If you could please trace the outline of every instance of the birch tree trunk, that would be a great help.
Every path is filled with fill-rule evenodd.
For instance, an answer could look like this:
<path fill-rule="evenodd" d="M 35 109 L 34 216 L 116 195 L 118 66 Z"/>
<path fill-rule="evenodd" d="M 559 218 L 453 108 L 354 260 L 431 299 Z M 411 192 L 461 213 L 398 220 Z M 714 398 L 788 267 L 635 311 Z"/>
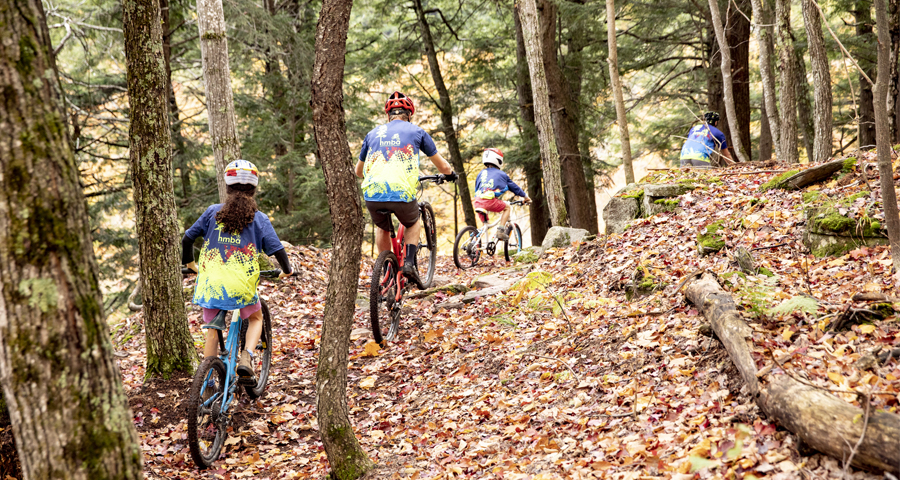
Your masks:
<path fill-rule="evenodd" d="M 759 60 L 765 109 L 775 151 L 780 160 L 781 150 L 780 135 L 781 127 L 776 97 L 775 74 L 772 64 L 774 57 L 773 48 L 773 36 L 772 17 L 769 7 L 763 5 L 761 0 L 751 0 L 753 18 L 757 19 Z"/>
<path fill-rule="evenodd" d="M 776 39 L 779 61 L 780 83 L 780 132 L 779 139 L 781 148 L 778 152 L 778 158 L 780 162 L 789 164 L 798 163 L 797 112 L 797 105 L 795 88 L 792 88 L 796 80 L 795 73 L 796 65 L 790 23 L 790 0 L 776 0 L 776 24 L 777 28 Z"/>
<path fill-rule="evenodd" d="M 442 129 L 447 142 L 450 155 L 450 162 L 459 178 L 456 184 L 458 190 L 466 224 L 477 228 L 475 214 L 465 168 L 465 164 L 462 158 L 455 128 L 453 122 L 453 107 L 448 90 L 445 84 L 438 60 L 431 31 L 425 15 L 421 0 L 414 0 L 414 5 L 420 27 L 422 31 L 423 42 L 432 78 L 439 95 Z"/>
<path fill-rule="evenodd" d="M 813 152 L 809 154 L 811 162 L 822 163 L 831 158 L 833 149 L 833 125 L 831 80 L 829 64 L 825 47 L 820 15 L 816 7 L 811 4 L 812 0 L 801 0 L 813 76 L 814 94 L 814 123 L 815 139 L 813 143 Z"/>
<path fill-rule="evenodd" d="M 114 357 L 99 288 L 86 205 L 68 131 L 58 75 L 41 2 L 36 0 L 0 0 L 0 19 L 4 39 L 0 44 L 0 91 L 4 92 L 0 108 L 0 382 L 9 412 L 19 458 L 25 479 L 141 479 L 141 452 Z"/>
<path fill-rule="evenodd" d="M 621 83 L 618 70 L 617 43 L 615 20 L 615 0 L 606 0 L 608 44 L 608 59 L 611 82 L 616 110 L 623 155 L 623 166 L 625 173 L 626 184 L 634 183 L 635 179 L 632 161 L 630 139 Z"/>
<path fill-rule="evenodd" d="M 227 35 L 222 0 L 197 0 L 197 12 L 207 111 L 209 122 L 209 132 L 213 150 L 217 175 L 217 182 L 220 201 L 224 203 L 226 196 L 224 177 L 224 170 L 228 163 L 241 158 L 240 142 L 237 133 L 228 54 Z"/>
<path fill-rule="evenodd" d="M 137 235 L 139 247 L 147 362 L 146 375 L 167 378 L 175 371 L 191 374 L 197 363 L 197 353 L 188 327 L 182 291 L 179 227 L 175 208 L 168 101 L 169 85 L 165 70 L 159 9 L 157 0 L 123 0 L 123 19 L 130 114 L 129 140 Z"/>
<path fill-rule="evenodd" d="M 353 0 L 324 0 L 317 25 L 311 99 L 315 137 L 325 179 L 333 230 L 334 247 L 330 264 L 316 381 L 317 413 L 320 435 L 332 468 L 331 477 L 343 480 L 359 478 L 374 466 L 359 444 L 350 422 L 347 401 L 347 369 L 350 337 L 360 265 L 364 224 L 359 187 L 351 163 L 351 154 L 346 136 L 342 90 L 347 34 Z"/>
<path fill-rule="evenodd" d="M 550 109 L 547 83 L 544 70 L 540 32 L 536 0 L 524 0 L 521 4 L 522 8 L 520 12 L 526 52 L 534 98 L 535 121 L 541 153 L 544 179 L 544 191 L 547 198 L 551 221 L 554 226 L 568 226 L 567 212 L 562 189 L 559 154 L 556 145 Z"/>
<path fill-rule="evenodd" d="M 709 0 L 709 4 L 712 17 L 712 22 L 717 40 L 719 45 L 721 58 L 721 71 L 723 80 L 724 98 L 731 136 L 732 146 L 739 162 L 748 162 L 749 160 L 740 136 L 740 128 L 735 108 L 733 86 L 731 67 L 731 51 L 726 38 L 722 22 L 717 0 Z M 607 4 L 615 0 L 607 0 Z"/>
<path fill-rule="evenodd" d="M 890 36 L 886 0 L 875 0 L 875 11 L 878 34 L 877 51 L 877 77 L 874 92 L 874 105 L 876 125 L 876 137 L 877 161 L 880 175 L 880 179 L 886 224 L 891 248 L 892 259 L 895 275 L 895 284 L 900 275 L 900 212 L 898 212 L 897 199 L 893 178 L 893 170 L 891 158 L 890 131 L 887 113 L 887 102 L 890 83 Z"/>

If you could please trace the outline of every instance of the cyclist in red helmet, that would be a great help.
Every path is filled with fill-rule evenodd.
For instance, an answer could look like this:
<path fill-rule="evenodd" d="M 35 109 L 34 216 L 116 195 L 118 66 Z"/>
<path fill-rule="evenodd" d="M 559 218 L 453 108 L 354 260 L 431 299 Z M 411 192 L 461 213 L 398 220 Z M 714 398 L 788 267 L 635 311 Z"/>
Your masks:
<path fill-rule="evenodd" d="M 521 196 L 526 204 L 532 202 L 526 192 L 510 179 L 509 175 L 502 171 L 503 153 L 498 148 L 489 148 L 483 151 L 482 162 L 486 167 L 476 176 L 475 197 L 473 203 L 476 208 L 481 208 L 491 212 L 502 213 L 497 231 L 495 240 L 509 241 L 508 230 L 504 227 L 510 216 L 509 204 L 499 198 L 508 190 L 517 196 Z"/>
<path fill-rule="evenodd" d="M 421 227 L 416 196 L 421 158 L 425 156 L 433 163 L 440 173 L 447 175 L 447 180 L 454 181 L 457 177 L 449 163 L 438 153 L 435 143 L 427 132 L 409 122 L 415 111 L 413 101 L 401 92 L 393 92 L 385 103 L 384 110 L 388 117 L 388 122 L 375 128 L 367 134 L 363 143 L 356 168 L 356 175 L 364 179 L 362 185 L 366 205 L 376 227 L 376 243 L 380 253 L 391 248 L 389 215 L 379 214 L 377 210 L 391 210 L 406 228 L 404 238 L 407 248 L 407 257 L 404 262 L 404 274 L 418 284 L 418 273 L 414 266 Z"/>

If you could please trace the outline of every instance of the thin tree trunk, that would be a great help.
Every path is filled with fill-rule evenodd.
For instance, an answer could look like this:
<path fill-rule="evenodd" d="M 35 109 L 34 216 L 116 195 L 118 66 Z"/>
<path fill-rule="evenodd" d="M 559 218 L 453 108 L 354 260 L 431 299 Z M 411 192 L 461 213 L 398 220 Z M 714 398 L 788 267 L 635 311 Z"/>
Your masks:
<path fill-rule="evenodd" d="M 187 202 L 191 192 L 190 172 L 185 157 L 186 150 L 184 137 L 179 119 L 179 110 L 172 80 L 171 67 L 171 38 L 174 32 L 171 28 L 171 8 L 169 0 L 159 0 L 160 15 L 162 20 L 163 46 L 163 54 L 165 62 L 166 81 L 168 88 L 167 96 L 169 113 L 169 119 L 173 144 L 173 164 L 178 171 L 181 182 L 183 202 Z"/>
<path fill-rule="evenodd" d="M 140 479 L 141 475 L 141 451 L 114 357 L 99 287 L 86 204 L 68 131 L 57 70 L 41 2 L 34 0 L 0 0 L 0 23 L 3 27 L 3 40 L 0 44 L 0 91 L 5 92 L 0 107 L 0 219 L 0 382 L 10 417 L 22 471 L 25 479 Z"/>
<path fill-rule="evenodd" d="M 739 162 L 749 162 L 748 158 L 740 137 L 740 127 L 738 123 L 734 100 L 732 75 L 731 64 L 731 51 L 726 38 L 722 22 L 717 0 L 709 0 L 710 9 L 712 17 L 712 22 L 718 43 L 720 48 L 721 62 L 721 70 L 723 81 L 724 96 L 725 104 L 731 135 L 732 146 Z"/>
<path fill-rule="evenodd" d="M 209 122 L 209 132 L 213 150 L 217 175 L 218 189 L 220 201 L 224 203 L 226 196 L 224 178 L 224 170 L 228 163 L 241 158 L 240 142 L 237 133 L 231 82 L 225 21 L 222 0 L 197 0 L 197 12 L 207 111 Z"/>
<path fill-rule="evenodd" d="M 557 149 L 550 109 L 547 80 L 545 76 L 538 16 L 536 0 L 523 0 L 520 15 L 534 99 L 535 123 L 537 130 L 542 160 L 544 183 L 544 190 L 548 203 L 551 221 L 554 226 L 568 226 L 568 221 L 566 207 L 562 189 L 559 154 Z"/>
<path fill-rule="evenodd" d="M 584 70 L 584 51 L 588 44 L 588 39 L 586 29 L 582 20 L 573 20 L 572 24 L 568 26 L 569 33 L 567 41 L 567 53 L 561 66 L 570 93 L 571 103 L 574 112 L 576 135 L 578 142 L 578 149 L 581 153 L 581 160 L 584 171 L 586 186 L 592 197 L 596 209 L 596 186 L 593 162 L 593 157 L 590 152 L 590 138 L 585 130 L 582 97 Z M 578 5 L 584 5 L 586 0 L 569 0 Z"/>
<path fill-rule="evenodd" d="M 877 76 L 874 95 L 874 105 L 876 125 L 877 161 L 879 169 L 882 194 L 882 201 L 891 249 L 892 259 L 895 275 L 895 283 L 900 277 L 900 212 L 898 212 L 897 199 L 893 178 L 893 170 L 891 157 L 890 132 L 887 113 L 887 100 L 890 83 L 890 41 L 889 22 L 885 4 L 887 0 L 875 0 L 875 12 L 878 32 L 877 43 Z"/>
<path fill-rule="evenodd" d="M 791 34 L 790 17 L 790 0 L 776 0 L 776 24 L 777 28 L 776 39 L 779 61 L 780 83 L 780 131 L 779 138 L 781 149 L 778 153 L 779 162 L 790 164 L 798 163 L 797 112 L 795 88 L 791 88 L 796 80 L 795 68 L 795 56 Z"/>
<path fill-rule="evenodd" d="M 771 159 L 773 151 L 772 134 L 764 100 L 761 105 L 760 122 L 760 127 L 759 148 L 758 146 L 759 155 L 758 159 L 762 161 Z"/>
<path fill-rule="evenodd" d="M 797 101 L 798 128 L 802 136 L 804 148 L 809 161 L 812 161 L 814 149 L 814 139 L 815 133 L 813 117 L 813 111 L 812 101 L 809 95 L 809 84 L 802 47 L 795 43 L 795 74 L 796 80 L 794 84 Z"/>
<path fill-rule="evenodd" d="M 624 103 L 622 87 L 618 69 L 617 42 L 615 20 L 615 0 L 606 0 L 608 45 L 608 63 L 616 110 L 623 156 L 623 165 L 626 184 L 635 183 L 627 118 Z"/>
<path fill-rule="evenodd" d="M 867 76 L 877 82 L 875 77 L 876 63 L 871 58 L 871 48 L 875 43 L 871 14 L 872 0 L 858 0 L 853 11 L 858 42 L 862 47 L 858 49 L 858 63 Z M 875 121 L 875 109 L 873 101 L 873 85 L 860 73 L 859 78 L 859 148 L 864 149 L 870 149 L 874 147 L 876 142 Z"/>
<path fill-rule="evenodd" d="M 460 150 L 457 136 L 453 121 L 453 107 L 449 93 L 444 81 L 430 28 L 425 15 L 421 0 L 413 0 L 420 27 L 422 31 L 422 38 L 432 78 L 439 96 L 442 130 L 445 136 L 450 154 L 450 162 L 455 172 L 459 175 L 459 179 L 456 183 L 459 192 L 466 224 L 472 226 L 476 226 L 476 219 L 464 163 Z"/>
<path fill-rule="evenodd" d="M 891 122 L 891 144 L 900 144 L 900 0 L 890 0 L 890 34 L 892 45 L 890 66 L 891 76 L 891 83 L 888 102 L 888 112 Z"/>
<path fill-rule="evenodd" d="M 175 371 L 192 373 L 197 363 L 197 353 L 188 327 L 182 291 L 179 228 L 175 206 L 172 173 L 172 154 L 169 119 L 167 105 L 169 85 L 164 67 L 161 25 L 157 0 L 123 0 L 123 20 L 130 113 L 129 139 L 136 222 L 139 249 L 147 359 L 146 376 L 167 378 Z"/>
<path fill-rule="evenodd" d="M 760 70 L 765 109 L 776 155 L 781 155 L 780 144 L 780 120 L 776 98 L 775 73 L 772 64 L 774 58 L 772 17 L 769 7 L 763 5 L 761 0 L 751 0 L 753 18 L 757 19 L 759 31 L 757 38 L 758 43 Z"/>
<path fill-rule="evenodd" d="M 540 152 L 535 124 L 534 103 L 529 74 L 519 10 L 519 5 L 514 6 L 514 21 L 516 30 L 517 80 L 516 84 L 519 109 L 522 125 L 521 139 L 525 152 Z M 550 221 L 549 213 L 542 187 L 542 180 L 541 157 L 538 153 L 533 160 L 529 159 L 523 168 L 526 176 L 527 192 L 532 201 L 529 207 L 529 214 L 532 245 L 540 245 L 546 235 Z"/>
<path fill-rule="evenodd" d="M 325 180 L 333 229 L 334 248 L 331 256 L 316 381 L 317 399 L 317 416 L 321 438 L 332 469 L 332 476 L 340 480 L 350 480 L 360 477 L 374 466 L 359 444 L 350 422 L 347 401 L 347 368 L 351 326 L 354 312 L 364 226 L 359 187 L 354 174 L 345 129 L 342 87 L 344 72 L 346 44 L 352 0 L 324 0 L 316 32 L 315 61 L 312 78 L 312 103 L 314 132 Z"/>
<path fill-rule="evenodd" d="M 752 147 L 750 129 L 751 114 L 749 49 L 751 32 L 751 21 L 744 15 L 753 15 L 749 0 L 740 0 L 736 2 L 737 8 L 733 6 L 728 9 L 728 18 L 725 30 L 732 57 L 732 86 L 737 121 L 740 129 L 739 135 L 748 160 L 752 158 Z"/>
<path fill-rule="evenodd" d="M 812 68 L 815 101 L 813 118 L 814 122 L 815 139 L 813 143 L 813 152 L 809 159 L 813 162 L 822 163 L 831 158 L 833 149 L 833 125 L 831 79 L 829 63 L 825 46 L 820 16 L 816 7 L 811 4 L 812 0 L 802 0 L 802 7 Z"/>

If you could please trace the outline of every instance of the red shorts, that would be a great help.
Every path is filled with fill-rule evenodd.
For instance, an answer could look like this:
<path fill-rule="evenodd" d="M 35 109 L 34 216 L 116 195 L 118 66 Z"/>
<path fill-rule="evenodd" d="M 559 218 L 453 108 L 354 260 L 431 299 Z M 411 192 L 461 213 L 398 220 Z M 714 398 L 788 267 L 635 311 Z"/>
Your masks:
<path fill-rule="evenodd" d="M 481 208 L 491 212 L 499 213 L 506 209 L 508 205 L 505 201 L 498 199 L 486 199 L 476 198 L 473 202 L 475 208 Z"/>
<path fill-rule="evenodd" d="M 240 309 L 240 318 L 246 319 L 261 309 L 261 304 L 258 300 L 258 302 L 252 305 L 244 307 Z M 205 324 L 210 323 L 220 311 L 219 309 L 215 309 L 203 308 L 203 320 Z M 226 325 L 229 321 L 231 320 L 226 320 Z"/>

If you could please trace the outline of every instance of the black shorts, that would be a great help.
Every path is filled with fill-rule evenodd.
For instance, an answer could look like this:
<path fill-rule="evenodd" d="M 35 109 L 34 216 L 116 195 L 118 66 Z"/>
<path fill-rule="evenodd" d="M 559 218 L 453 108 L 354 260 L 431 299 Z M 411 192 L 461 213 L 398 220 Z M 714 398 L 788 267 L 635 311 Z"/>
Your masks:
<path fill-rule="evenodd" d="M 407 202 L 374 202 L 366 201 L 366 206 L 372 218 L 374 224 L 381 229 L 387 231 L 391 230 L 391 224 L 390 215 L 377 212 L 380 210 L 390 210 L 406 228 L 409 228 L 419 220 L 420 213 L 417 201 Z"/>

